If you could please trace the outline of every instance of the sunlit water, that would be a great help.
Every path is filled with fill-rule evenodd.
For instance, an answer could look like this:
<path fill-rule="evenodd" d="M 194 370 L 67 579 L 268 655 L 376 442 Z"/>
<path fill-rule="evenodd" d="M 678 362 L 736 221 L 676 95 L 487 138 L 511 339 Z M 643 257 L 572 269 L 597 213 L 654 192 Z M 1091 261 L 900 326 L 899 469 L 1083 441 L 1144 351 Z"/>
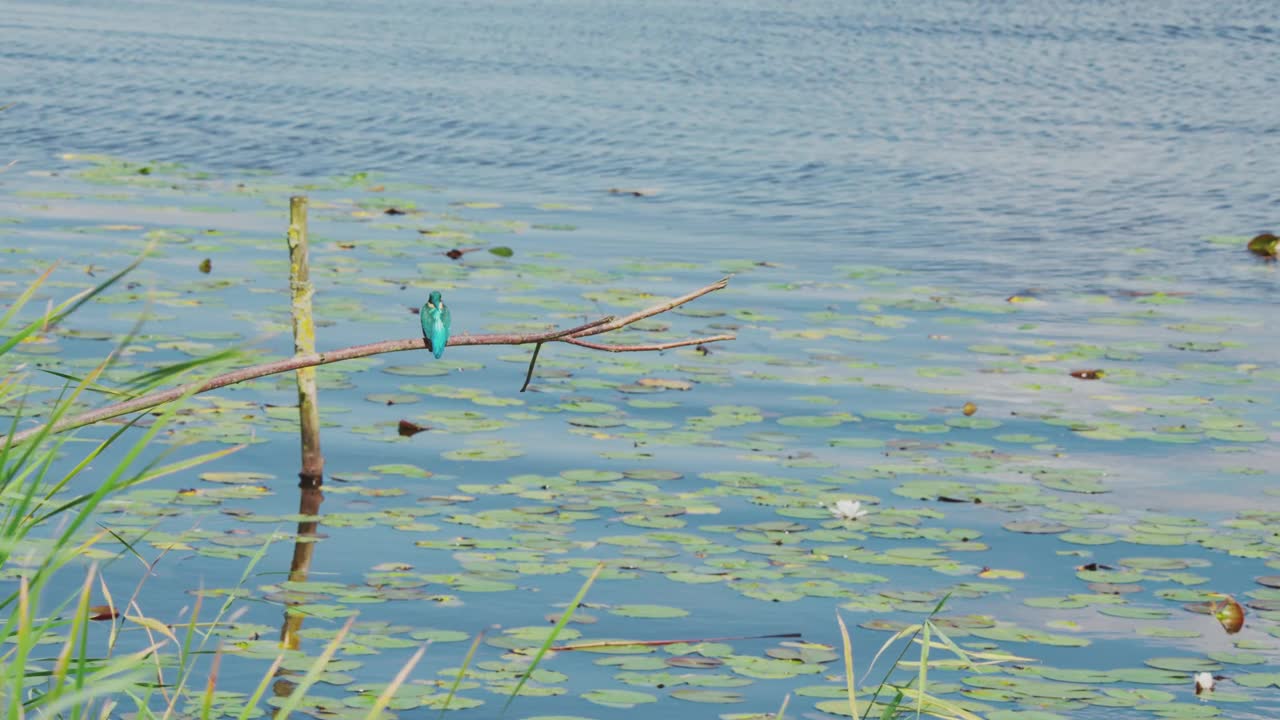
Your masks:
<path fill-rule="evenodd" d="M 759 254 L 816 253 L 821 260 L 905 256 L 938 270 L 1086 283 L 1096 273 L 1133 270 L 1110 255 L 1136 242 L 1170 248 L 1178 265 L 1192 260 L 1196 240 L 1206 234 L 1255 231 L 1273 222 L 1277 199 L 1268 169 L 1280 143 L 1274 120 L 1280 75 L 1273 72 L 1280 32 L 1271 3 L 1248 0 L 1217 3 L 1063 2 L 971 3 L 700 3 L 315 3 L 7 2 L 0 24 L 5 102 L 17 103 L 0 118 L 10 153 L 31 161 L 71 150 L 190 162 L 206 168 L 268 168 L 297 175 L 380 169 L 429 183 L 577 199 L 615 186 L 661 188 L 639 219 L 664 225 L 680 244 L 744 246 Z"/>
<path fill-rule="evenodd" d="M 143 246 L 136 232 L 100 229 L 103 224 L 186 229 L 138 277 L 177 296 L 158 298 L 155 344 L 205 332 L 211 347 L 269 332 L 263 357 L 285 355 L 280 203 L 294 184 L 365 172 L 430 214 L 401 222 L 428 226 L 450 213 L 471 221 L 525 221 L 518 236 L 477 230 L 481 243 L 510 243 L 528 275 L 477 272 L 447 287 L 458 328 L 476 333 L 547 315 L 511 299 L 531 296 L 573 304 L 557 323 L 620 309 L 581 295 L 610 286 L 676 294 L 737 270 L 731 290 L 701 305 L 761 315 L 672 320 L 678 332 L 737 331 L 740 339 L 706 359 L 673 353 L 595 372 L 591 357 L 549 348 L 542 392 L 517 396 L 525 355 L 492 349 L 450 351 L 446 357 L 486 367 L 437 379 L 364 370 L 325 389 L 330 514 L 432 505 L 420 498 L 533 473 L 653 466 L 685 474 L 670 492 L 714 491 L 701 472 L 756 471 L 879 498 L 885 507 L 938 508 L 948 527 L 977 527 L 992 549 L 956 561 L 1027 572 L 1011 595 L 952 601 L 957 612 L 994 613 L 1027 627 L 1077 620 L 1093 648 L 1007 647 L 1063 667 L 1131 667 L 1154 655 L 1195 655 L 1234 648 L 1225 636 L 1160 641 L 1132 636 L 1133 619 L 1024 606 L 1022 599 L 1087 592 L 1066 552 L 1091 550 L 1099 562 L 1153 555 L 1210 559 L 1205 588 L 1243 594 L 1276 565 L 1274 538 L 1248 560 L 1195 547 L 1081 546 L 1000 529 L 1006 521 L 1054 514 L 915 502 L 891 493 L 898 480 L 933 478 L 934 441 L 989 443 L 1014 456 L 1028 452 L 1047 465 L 1105 471 L 1109 494 L 1062 497 L 1115 504 L 1132 523 L 1148 509 L 1218 523 L 1251 509 L 1275 510 L 1276 368 L 1275 269 L 1207 236 L 1249 236 L 1275 221 L 1280 26 L 1269 2 L 1181 3 L 736 3 L 334 3 L 4 2 L 0 18 L 1 163 L 18 160 L 0 179 L 0 215 L 10 217 L 0 247 L 35 251 L 3 288 L 6 300 L 41 261 L 68 260 L 57 280 L 76 288 Z M 410 335 L 439 245 L 414 246 L 416 232 L 344 217 L 363 186 L 314 190 L 322 348 Z M 601 581 L 589 598 L 600 603 L 654 602 L 688 609 L 687 620 L 634 620 L 605 613 L 588 637 L 693 637 L 800 631 L 816 642 L 835 642 L 830 597 L 775 605 L 719 586 Z M 407 561 L 423 573 L 448 573 L 477 560 L 413 547 L 415 539 L 508 536 L 507 529 L 453 525 L 427 516 L 438 532 L 324 525 L 313 579 L 359 585 L 376 562 Z M 525 592 L 463 593 L 461 608 L 423 600 L 357 606 L 365 618 L 473 632 L 489 624 L 536 625 L 582 582 L 576 572 L 520 579 Z M 592 441 L 564 420 L 561 404 L 579 399 L 613 404 L 630 419 L 680 428 L 718 404 L 761 407 L 764 423 L 715 431 L 719 445 L 642 443 L 653 459 L 597 456 L 628 451 L 628 440 Z M 440 433 L 388 444 L 398 418 L 467 409 L 545 414 L 497 433 L 526 453 L 503 463 L 468 463 L 441 457 L 460 440 Z M 297 470 L 287 414 L 253 409 L 253 428 L 265 439 L 217 468 L 273 473 L 275 495 L 226 505 L 281 519 L 296 511 L 289 480 Z M 60 158 L 69 151 L 185 164 L 215 180 L 175 179 L 176 190 L 92 185 L 47 174 L 84 167 Z M 156 567 L 146 612 L 174 618 L 193 585 L 233 586 L 243 565 L 175 549 Z M 1228 417 L 1244 422 L 1264 441 L 1181 444 L 1078 436 L 1068 421 L 1113 421 L 1147 430 Z M 521 700 L 526 714 L 626 715 L 575 699 L 585 688 L 618 686 L 613 669 L 573 656 L 551 664 L 571 675 L 564 698 Z M 701 380 L 672 407 L 634 410 L 607 383 L 649 374 Z M 443 382 L 528 404 L 494 408 L 439 396 L 393 409 L 366 396 Z M 230 545 L 245 523 L 189 511 L 118 522 L 188 534 L 193 524 Z M 686 531 L 780 520 L 769 504 L 712 495 L 721 514 L 689 517 Z M 965 580 L 919 568 L 832 562 L 832 568 L 886 574 L 889 589 L 934 590 Z M 421 464 L 435 479 L 357 478 L 351 486 L 409 492 L 402 499 L 344 491 L 343 477 L 389 463 Z M 777 423 L 787 416 L 882 410 L 920 415 L 816 429 Z M 147 297 L 89 310 L 74 328 L 127 332 Z M 787 689 L 821 682 L 818 675 L 738 689 L 748 702 L 715 712 L 774 710 Z M 966 399 L 1003 423 L 999 429 L 938 431 Z M 964 482 L 1028 482 L 1020 471 L 963 457 Z M 572 531 L 576 541 L 633 533 L 615 510 Z M 292 402 L 287 380 L 226 393 L 252 404 Z M 531 499 L 476 491 L 464 514 L 538 504 Z M 408 651 L 366 657 L 361 682 L 385 681 Z M 532 270 L 540 265 L 611 274 L 584 287 Z M 60 347 L 85 368 L 107 344 L 63 337 Z M 459 663 L 457 643 L 433 647 L 421 678 Z M 1263 615 L 1251 636 L 1275 670 L 1275 624 Z M 1210 620 L 1168 603 L 1171 627 L 1216 631 Z M 265 664 L 224 666 L 225 680 L 245 692 Z M 783 332 L 827 326 L 884 336 L 876 341 Z M 1269 717 L 1266 689 L 1223 712 Z M 1071 717 L 1151 717 L 1150 712 L 1074 707 Z M 1065 372 L 1103 366 L 1114 382 L 1075 381 Z M 265 558 L 260 572 L 284 573 L 288 542 Z M 157 492 L 201 484 L 189 474 L 156 481 Z M 253 606 L 250 621 L 277 623 L 279 606 Z M 387 356 L 378 368 L 420 365 L 418 356 Z M 831 445 L 849 437 L 887 443 L 874 449 Z M 238 181 L 278 186 L 254 195 L 237 191 Z M 501 202 L 499 210 L 457 208 L 461 201 Z M 758 432 L 790 433 L 777 452 Z M 859 631 L 861 648 L 875 648 L 885 635 Z M 707 706 L 662 704 L 692 719 Z M 284 519 L 250 526 L 254 532 L 292 528 Z M 476 689 L 468 694 L 495 708 L 502 697 Z M 646 189 L 647 198 L 608 194 L 609 188 Z M 754 542 L 710 530 L 706 536 L 729 544 Z M 195 270 L 203 256 L 215 258 L 211 277 Z M 852 610 L 855 623 L 890 614 Z M 253 589 L 283 578 L 269 573 L 248 583 Z M 885 470 L 900 458 L 921 473 Z M 600 547 L 571 557 L 615 557 Z M 1189 703 L 1190 684 L 1168 689 Z M 111 572 L 137 579 L 122 560 Z"/>

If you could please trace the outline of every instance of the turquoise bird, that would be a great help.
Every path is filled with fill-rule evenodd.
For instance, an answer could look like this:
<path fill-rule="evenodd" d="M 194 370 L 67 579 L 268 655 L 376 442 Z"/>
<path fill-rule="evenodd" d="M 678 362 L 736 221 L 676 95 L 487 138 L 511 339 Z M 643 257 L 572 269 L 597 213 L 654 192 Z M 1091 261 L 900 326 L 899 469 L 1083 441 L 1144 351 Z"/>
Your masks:
<path fill-rule="evenodd" d="M 441 358 L 449 337 L 451 321 L 450 309 L 443 303 L 441 292 L 433 291 L 429 294 L 429 298 L 420 311 L 420 318 L 423 334 L 436 359 Z"/>

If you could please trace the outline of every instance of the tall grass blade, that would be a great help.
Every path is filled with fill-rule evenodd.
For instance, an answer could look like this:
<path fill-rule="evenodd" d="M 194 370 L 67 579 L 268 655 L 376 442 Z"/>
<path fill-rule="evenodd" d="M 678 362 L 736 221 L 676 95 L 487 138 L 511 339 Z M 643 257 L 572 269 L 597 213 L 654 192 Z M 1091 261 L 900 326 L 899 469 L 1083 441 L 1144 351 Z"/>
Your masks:
<path fill-rule="evenodd" d="M 836 615 L 841 635 L 844 660 L 844 665 L 846 688 L 850 712 L 850 716 L 854 718 L 858 717 L 856 698 L 855 667 L 850 635 L 846 625 L 838 611 Z"/>
<path fill-rule="evenodd" d="M 131 393 L 143 394 L 170 379 L 187 371 L 225 360 L 239 357 L 243 352 L 238 348 L 228 348 L 212 354 L 168 365 L 139 375 L 123 383 Z"/>
<path fill-rule="evenodd" d="M 105 666 L 93 670 L 92 685 L 79 692 L 65 694 L 47 705 L 40 705 L 41 717 L 56 718 L 65 710 L 90 703 L 94 697 L 108 697 L 121 693 L 126 693 L 138 683 L 141 665 L 161 647 L 164 643 L 156 643 L 140 650 L 116 659 Z"/>
<path fill-rule="evenodd" d="M 221 647 L 214 655 L 211 665 L 208 681 L 202 699 L 200 716 L 201 720 L 209 720 L 211 716 L 212 705 L 216 687 L 222 655 Z M 179 695 L 175 694 L 175 698 Z"/>
<path fill-rule="evenodd" d="M 462 664 L 457 673 L 441 708 L 440 717 L 442 717 L 448 709 L 457 691 L 465 676 L 476 651 L 486 632 L 480 631 L 476 636 L 463 660 Z"/>
<path fill-rule="evenodd" d="M 933 625 L 931 621 L 926 620 L 923 624 L 921 636 L 920 664 L 917 687 L 918 691 L 916 713 L 917 720 L 919 720 L 921 716 L 927 691 L 928 660 L 930 648 L 930 632 Z"/>
<path fill-rule="evenodd" d="M 86 389 L 90 391 L 131 399 L 137 395 L 113 389 L 93 383 L 86 386 Z M 82 377 L 46 368 L 38 368 L 41 372 L 61 378 L 74 383 L 81 383 L 85 379 Z"/>
<path fill-rule="evenodd" d="M 886 640 L 875 654 L 862 679 L 863 683 L 871 673 L 883 653 L 897 641 L 905 637 L 912 636 L 919 632 L 923 626 L 920 624 L 913 624 L 905 627 Z"/>
<path fill-rule="evenodd" d="M 105 291 L 139 266 L 151 249 L 153 242 L 132 262 L 124 268 L 94 287 L 76 294 L 49 311 L 44 316 L 29 323 L 0 345 L 0 355 L 4 354 L 36 331 L 46 331 L 60 322 L 97 295 Z M 12 311 L 3 318 L 6 323 L 10 318 Z M 44 276 L 38 281 L 43 282 Z"/>
<path fill-rule="evenodd" d="M 272 720 L 286 720 L 293 711 L 297 709 L 312 686 L 318 681 L 357 619 L 353 614 L 347 621 L 308 670 L 299 683 L 294 687 L 285 701 L 274 715 Z"/>
<path fill-rule="evenodd" d="M 376 720 L 382 712 L 389 704 L 400 687 L 405 682 L 409 675 L 425 653 L 430 643 L 428 642 L 421 646 L 413 656 L 403 666 L 392 681 L 383 691 L 365 716 L 366 720 Z"/>
<path fill-rule="evenodd" d="M 1008 662 L 1037 662 L 1034 658 L 1024 657 L 1002 652 L 967 651 L 960 647 L 944 633 L 940 627 L 933 625 L 932 632 L 943 646 L 958 657 L 963 664 L 962 668 Z M 984 661 L 975 663 L 975 659 Z"/>
<path fill-rule="evenodd" d="M 184 689 L 193 673 L 194 667 L 191 652 L 192 641 L 196 630 L 203 601 L 203 593 L 199 591 L 196 595 L 191 614 L 186 624 L 186 629 L 180 644 L 175 635 L 174 642 L 178 643 L 180 652 L 178 657 L 179 677 L 174 691 L 170 696 L 166 687 L 162 687 L 162 692 L 169 697 L 169 704 L 161 720 L 167 720 L 173 716 L 178 701 L 184 694 Z M 130 599 L 130 606 L 138 609 L 137 598 L 150 574 L 150 567 L 148 567 Z M 221 645 L 214 654 L 209 680 L 210 684 L 215 681 L 221 657 Z M 207 683 L 207 692 L 212 694 L 212 685 Z M 165 550 L 157 559 L 164 556 Z"/>
<path fill-rule="evenodd" d="M 5 328 L 15 315 L 28 303 L 39 287 L 45 283 L 52 273 L 57 268 L 58 262 L 51 265 L 35 280 L 30 283 L 27 287 L 13 302 L 3 316 L 0 316 L 0 329 Z"/>
<path fill-rule="evenodd" d="M 186 470 L 227 456 L 244 449 L 248 445 L 243 444 L 220 449 L 190 458 L 183 459 L 155 469 L 148 468 L 132 480 L 130 484 L 138 484 Z"/>
<path fill-rule="evenodd" d="M 53 670 L 51 688 L 45 697 L 51 700 L 56 699 L 63 692 L 67 674 L 71 666 L 71 659 L 83 633 L 87 633 L 88 611 L 96 565 L 91 565 L 87 570 L 71 624 L 71 630 L 58 657 Z"/>
<path fill-rule="evenodd" d="M 905 698 L 904 692 L 900 689 L 896 691 L 894 698 L 885 706 L 885 710 L 881 713 L 880 720 L 892 720 L 898 713 L 902 702 Z"/>
<path fill-rule="evenodd" d="M 22 698 L 25 683 L 24 678 L 27 658 L 32 642 L 31 626 L 34 620 L 31 616 L 29 597 L 29 585 L 26 577 L 19 577 L 17 616 L 16 648 L 8 664 L 8 671 L 11 676 L 8 683 L 12 686 L 6 715 L 10 718 L 23 718 Z"/>
<path fill-rule="evenodd" d="M 272 664 L 268 669 L 250 697 L 245 702 L 236 720 L 249 720 L 284 661 L 286 655 L 282 654 L 278 655 Z"/>
<path fill-rule="evenodd" d="M 868 712 L 887 683 L 894 669 L 898 667 L 906 653 L 911 647 L 920 633 L 942 609 L 949 598 L 951 593 L 947 593 L 938 602 L 922 623 L 905 627 L 884 643 L 872 661 L 872 667 L 880 656 L 890 645 L 908 634 L 912 635 L 907 641 L 891 667 L 877 687 L 868 707 Z"/>
<path fill-rule="evenodd" d="M 562 614 L 542 645 L 534 656 L 530 665 L 522 675 L 516 687 L 508 698 L 502 709 L 503 714 L 519 694 L 521 690 L 538 666 L 541 660 L 560 633 L 572 617 L 575 611 L 584 598 L 589 589 L 604 567 L 604 562 L 599 562 L 595 567 L 570 603 L 568 608 Z"/>

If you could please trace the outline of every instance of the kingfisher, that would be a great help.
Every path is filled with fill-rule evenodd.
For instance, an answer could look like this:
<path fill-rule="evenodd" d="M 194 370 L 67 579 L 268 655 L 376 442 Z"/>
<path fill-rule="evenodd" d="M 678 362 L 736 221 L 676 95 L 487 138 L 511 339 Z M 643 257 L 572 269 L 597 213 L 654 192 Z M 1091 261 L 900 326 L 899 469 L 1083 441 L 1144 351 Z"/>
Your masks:
<path fill-rule="evenodd" d="M 420 310 L 420 320 L 424 336 L 435 358 L 441 358 L 449 337 L 451 321 L 450 309 L 443 303 L 440 291 L 431 291 L 428 300 Z"/>

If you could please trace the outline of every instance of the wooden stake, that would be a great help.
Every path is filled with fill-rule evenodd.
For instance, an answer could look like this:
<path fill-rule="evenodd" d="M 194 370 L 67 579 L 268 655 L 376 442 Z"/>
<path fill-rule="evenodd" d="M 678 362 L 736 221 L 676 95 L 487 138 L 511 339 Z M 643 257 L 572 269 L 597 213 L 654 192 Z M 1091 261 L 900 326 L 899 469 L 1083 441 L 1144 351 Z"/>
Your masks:
<path fill-rule="evenodd" d="M 314 367 L 299 367 L 296 371 L 299 405 L 301 444 L 300 501 L 299 514 L 309 518 L 299 523 L 289 577 L 290 581 L 305 582 L 308 578 L 312 562 L 318 523 L 315 519 L 323 500 L 322 483 L 324 461 L 320 444 L 317 390 Z M 316 351 L 312 301 L 314 290 L 310 281 L 307 224 L 307 199 L 303 195 L 290 198 L 290 224 L 287 237 L 290 256 L 290 285 L 295 357 L 312 354 Z M 286 609 L 281 635 L 282 646 L 294 650 L 299 648 L 303 615 L 291 613 Z"/>
<path fill-rule="evenodd" d="M 312 305 L 313 287 L 310 280 L 307 226 L 307 197 L 294 195 L 290 200 L 290 223 L 287 237 L 290 257 L 290 286 L 295 356 L 315 354 L 315 335 Z M 320 444 L 317 390 L 314 367 L 301 367 L 296 370 L 299 403 L 302 469 L 299 474 L 302 487 L 319 487 L 322 483 L 324 461 Z"/>

